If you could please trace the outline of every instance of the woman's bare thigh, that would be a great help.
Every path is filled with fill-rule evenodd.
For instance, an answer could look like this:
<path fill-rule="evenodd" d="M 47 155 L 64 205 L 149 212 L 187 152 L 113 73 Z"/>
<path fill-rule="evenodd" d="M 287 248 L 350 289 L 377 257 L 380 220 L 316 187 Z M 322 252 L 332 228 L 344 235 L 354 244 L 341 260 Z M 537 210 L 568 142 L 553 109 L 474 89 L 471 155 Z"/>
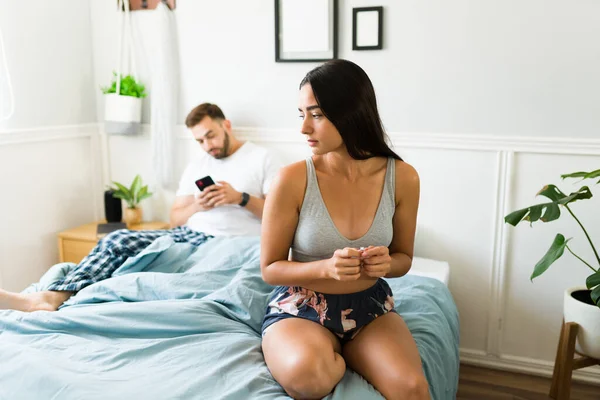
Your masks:
<path fill-rule="evenodd" d="M 267 366 L 274 378 L 290 396 L 302 398 L 321 398 L 327 395 L 337 384 L 342 378 L 346 369 L 346 364 L 341 354 L 341 346 L 336 336 L 318 323 L 300 318 L 288 318 L 278 321 L 266 329 L 263 337 L 262 348 Z"/>

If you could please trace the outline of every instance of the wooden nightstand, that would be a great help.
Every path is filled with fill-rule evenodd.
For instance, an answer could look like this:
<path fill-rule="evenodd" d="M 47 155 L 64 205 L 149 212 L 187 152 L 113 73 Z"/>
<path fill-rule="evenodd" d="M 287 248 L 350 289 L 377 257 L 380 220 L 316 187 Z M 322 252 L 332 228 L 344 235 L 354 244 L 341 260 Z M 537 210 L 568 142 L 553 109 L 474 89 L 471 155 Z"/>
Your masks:
<path fill-rule="evenodd" d="M 63 231 L 58 234 L 59 257 L 61 262 L 70 262 L 79 263 L 96 245 L 100 238 L 97 237 L 97 225 L 105 221 L 99 221 Z M 134 230 L 152 230 L 169 229 L 169 224 L 165 222 L 145 222 L 128 228 Z"/>

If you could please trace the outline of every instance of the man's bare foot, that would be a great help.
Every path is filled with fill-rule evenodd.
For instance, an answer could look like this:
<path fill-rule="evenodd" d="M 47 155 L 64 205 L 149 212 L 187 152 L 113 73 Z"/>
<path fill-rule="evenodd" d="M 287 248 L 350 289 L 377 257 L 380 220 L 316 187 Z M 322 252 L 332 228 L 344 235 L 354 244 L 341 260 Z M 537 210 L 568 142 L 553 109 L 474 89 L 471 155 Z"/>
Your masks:
<path fill-rule="evenodd" d="M 56 311 L 60 305 L 73 295 L 74 292 L 64 291 L 46 291 L 27 293 L 23 294 L 19 293 L 10 292 L 0 289 L 0 309 L 9 309 L 29 312 L 42 310 L 47 311 Z"/>

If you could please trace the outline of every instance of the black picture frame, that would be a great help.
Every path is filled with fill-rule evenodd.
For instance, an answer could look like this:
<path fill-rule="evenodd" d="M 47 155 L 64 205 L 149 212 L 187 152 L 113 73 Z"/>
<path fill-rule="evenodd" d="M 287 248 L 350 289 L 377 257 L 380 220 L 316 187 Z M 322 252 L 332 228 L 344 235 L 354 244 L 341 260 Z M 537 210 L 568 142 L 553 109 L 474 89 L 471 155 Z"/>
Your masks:
<path fill-rule="evenodd" d="M 365 7 L 353 8 L 352 25 L 352 50 L 381 50 L 383 47 L 383 9 L 382 5 L 377 7 Z M 359 29 L 361 29 L 358 19 L 359 13 L 363 13 L 366 12 L 377 12 L 377 31 L 376 35 L 378 43 L 366 45 L 358 43 Z M 362 29 L 369 29 L 368 26 Z"/>
<path fill-rule="evenodd" d="M 285 2 L 284 0 L 274 0 L 275 10 L 275 62 L 321 62 L 338 58 L 338 0 L 320 0 L 326 2 L 328 16 L 323 16 L 326 20 L 326 26 L 315 26 L 313 22 L 322 18 L 314 18 L 315 9 L 306 5 L 304 1 Z M 322 46 L 325 42 L 327 48 L 301 49 L 286 48 L 289 43 L 284 42 L 287 36 L 295 41 L 302 41 L 302 45 L 310 46 L 313 41 L 301 38 L 319 31 L 325 34 L 318 37 L 317 46 Z M 295 12 L 292 17 L 286 17 L 286 12 L 291 13 L 293 8 Z M 288 21 L 293 21 L 296 26 L 292 26 Z M 288 26 L 284 25 L 288 22 Z"/>

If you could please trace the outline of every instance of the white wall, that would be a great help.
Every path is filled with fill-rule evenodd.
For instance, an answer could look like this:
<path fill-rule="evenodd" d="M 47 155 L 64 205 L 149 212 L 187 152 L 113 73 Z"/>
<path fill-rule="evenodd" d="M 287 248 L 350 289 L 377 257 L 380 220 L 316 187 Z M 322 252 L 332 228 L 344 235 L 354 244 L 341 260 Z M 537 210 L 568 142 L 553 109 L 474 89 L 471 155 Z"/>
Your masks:
<path fill-rule="evenodd" d="M 339 55 L 357 62 L 366 69 L 375 84 L 385 126 L 392 132 L 442 132 L 551 137 L 597 137 L 600 133 L 599 71 L 600 3 L 593 0 L 570 1 L 564 0 L 499 0 L 411 1 L 383 0 L 340 0 Z M 193 106 L 204 101 L 216 102 L 240 126 L 289 128 L 295 126 L 297 85 L 306 72 L 317 63 L 274 63 L 274 6 L 272 0 L 179 0 L 176 12 L 178 22 L 181 65 L 182 98 L 180 122 Z M 116 23 L 114 1 L 90 0 L 93 15 L 94 51 L 97 84 L 106 83 L 114 66 Z M 380 51 L 351 51 L 352 7 L 384 5 L 384 49 Z M 147 12 L 137 12 L 134 18 L 140 27 L 150 19 Z M 141 36 L 152 38 L 151 27 L 145 26 Z"/>
<path fill-rule="evenodd" d="M 86 1 L 68 0 L 47 1 L 43 0 L 0 0 L 0 25 L 3 30 L 8 62 L 15 94 L 15 115 L 8 121 L 0 122 L 0 133 L 4 130 L 96 122 L 96 116 L 94 112 L 95 100 L 92 94 L 95 86 L 92 73 L 92 60 L 89 6 Z"/>
<path fill-rule="evenodd" d="M 98 192 L 100 186 L 97 132 L 94 93 L 97 89 L 93 79 L 89 3 L 78 0 L 0 0 L 0 25 L 3 32 L 7 59 L 15 95 L 15 114 L 7 121 L 0 121 L 0 179 L 2 186 L 0 201 L 0 287 L 10 290 L 20 290 L 39 278 L 47 268 L 58 261 L 56 232 L 97 218 Z"/>

